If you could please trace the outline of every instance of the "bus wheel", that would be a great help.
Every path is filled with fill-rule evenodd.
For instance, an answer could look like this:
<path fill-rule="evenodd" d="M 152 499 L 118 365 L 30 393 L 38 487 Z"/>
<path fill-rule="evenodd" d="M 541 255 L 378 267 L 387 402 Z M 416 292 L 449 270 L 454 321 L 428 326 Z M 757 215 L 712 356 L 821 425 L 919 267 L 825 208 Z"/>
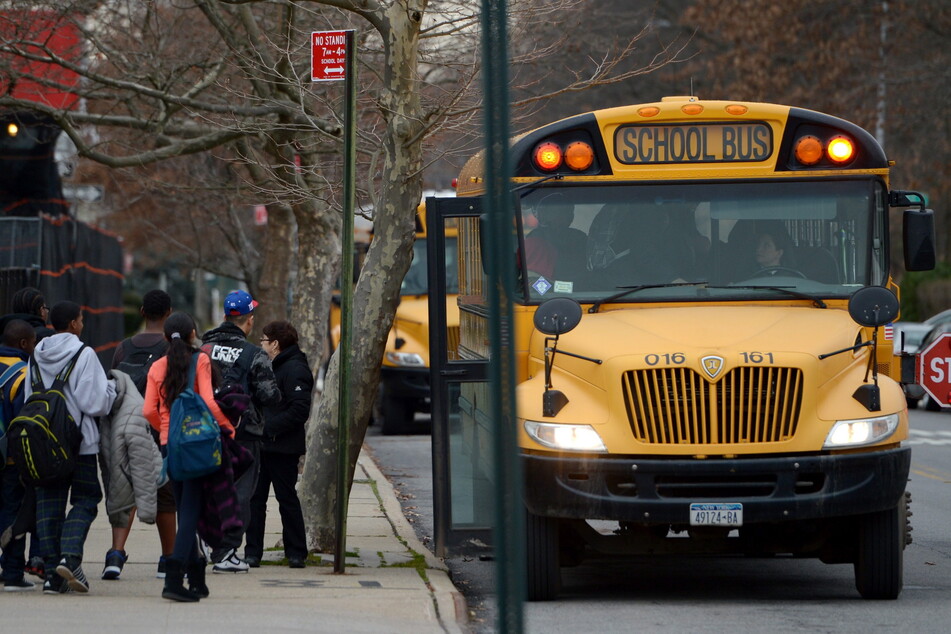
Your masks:
<path fill-rule="evenodd" d="M 526 570 L 527 586 L 526 598 L 530 601 L 545 601 L 557 599 L 561 584 L 559 558 L 559 542 L 558 519 L 539 516 L 526 512 Z"/>
<path fill-rule="evenodd" d="M 906 541 L 905 529 L 906 525 L 906 499 L 904 495 L 897 507 L 865 516 L 860 521 L 858 533 L 858 549 L 854 565 L 855 582 L 857 590 L 864 599 L 893 600 L 899 596 L 903 585 L 903 552 Z"/>
<path fill-rule="evenodd" d="M 383 435 L 394 435 L 406 433 L 413 424 L 415 412 L 415 400 L 388 395 L 384 390 L 384 395 L 382 401 L 382 422 L 381 431 Z"/>

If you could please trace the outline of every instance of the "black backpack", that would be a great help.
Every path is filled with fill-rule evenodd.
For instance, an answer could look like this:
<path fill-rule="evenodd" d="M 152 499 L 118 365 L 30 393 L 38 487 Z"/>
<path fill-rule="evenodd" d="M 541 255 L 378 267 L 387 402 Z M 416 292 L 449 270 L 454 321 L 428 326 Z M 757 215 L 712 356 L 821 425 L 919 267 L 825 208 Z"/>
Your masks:
<path fill-rule="evenodd" d="M 146 390 L 148 371 L 154 361 L 165 355 L 168 346 L 164 338 L 151 346 L 141 347 L 134 344 L 130 337 L 122 343 L 125 352 L 122 361 L 114 368 L 129 375 L 139 392 L 144 396 Z"/>
<path fill-rule="evenodd" d="M 82 437 L 81 430 L 68 410 L 64 390 L 75 363 L 85 347 L 83 345 L 54 379 L 52 385 L 46 388 L 35 360 L 31 358 L 31 380 L 32 392 L 17 415 L 10 424 L 7 434 L 8 452 L 24 481 L 32 485 L 45 486 L 60 484 L 68 480 L 73 473 Z"/>

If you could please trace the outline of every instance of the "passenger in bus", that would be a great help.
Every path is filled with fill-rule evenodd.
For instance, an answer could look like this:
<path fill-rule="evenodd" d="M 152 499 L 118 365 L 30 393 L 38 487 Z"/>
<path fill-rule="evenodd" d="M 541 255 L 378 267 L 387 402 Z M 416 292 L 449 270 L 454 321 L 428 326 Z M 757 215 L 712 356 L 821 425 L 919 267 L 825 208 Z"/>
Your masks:
<path fill-rule="evenodd" d="M 788 232 L 782 222 L 777 220 L 758 220 L 744 219 L 738 221 L 730 233 L 726 250 L 726 260 L 722 263 L 726 281 L 737 282 L 760 277 L 782 274 L 783 270 L 796 270 L 793 244 Z"/>
<path fill-rule="evenodd" d="M 587 247 L 588 266 L 592 274 L 591 283 L 598 289 L 606 290 L 621 286 L 673 282 L 678 276 L 670 260 L 669 253 L 663 249 L 663 237 L 669 225 L 669 219 L 662 211 L 637 209 L 622 204 L 607 204 L 598 214 L 592 223 L 590 238 Z"/>
<path fill-rule="evenodd" d="M 792 244 L 791 239 L 785 229 L 778 223 L 770 223 L 758 232 L 756 241 L 755 258 L 758 270 L 755 274 L 765 272 L 771 275 L 777 274 L 782 269 L 795 269 Z"/>
<path fill-rule="evenodd" d="M 550 281 L 576 281 L 585 271 L 585 244 L 588 236 L 582 231 L 571 227 L 574 217 L 574 206 L 564 194 L 554 192 L 542 198 L 532 211 L 539 224 L 524 240 L 526 265 L 530 278 L 544 277 Z"/>

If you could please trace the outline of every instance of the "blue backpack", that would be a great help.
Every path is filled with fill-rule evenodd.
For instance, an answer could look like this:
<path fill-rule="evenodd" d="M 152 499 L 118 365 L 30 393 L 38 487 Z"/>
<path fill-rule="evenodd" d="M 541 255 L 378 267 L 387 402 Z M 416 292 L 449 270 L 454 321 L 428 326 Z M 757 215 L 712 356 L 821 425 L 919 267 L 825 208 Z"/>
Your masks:
<path fill-rule="evenodd" d="M 197 478 L 212 473 L 220 468 L 222 463 L 222 453 L 221 432 L 218 424 L 202 397 L 193 390 L 198 357 L 197 351 L 192 357 L 186 388 L 174 401 L 171 406 L 167 442 L 168 471 L 171 478 L 180 481 Z"/>
<path fill-rule="evenodd" d="M 8 441 L 6 434 L 8 426 L 12 421 L 15 415 L 14 411 L 15 391 L 21 386 L 15 379 L 25 374 L 26 362 L 19 361 L 8 366 L 0 376 L 0 471 L 4 468 L 7 462 L 7 447 Z"/>

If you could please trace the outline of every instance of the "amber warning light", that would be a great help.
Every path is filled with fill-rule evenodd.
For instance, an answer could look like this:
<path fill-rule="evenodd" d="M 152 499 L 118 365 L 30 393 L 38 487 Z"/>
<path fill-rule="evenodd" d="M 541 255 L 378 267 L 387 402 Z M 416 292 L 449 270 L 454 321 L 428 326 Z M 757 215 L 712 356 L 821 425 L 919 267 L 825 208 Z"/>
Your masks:
<path fill-rule="evenodd" d="M 829 143 L 827 151 L 830 160 L 838 164 L 843 164 L 848 162 L 853 158 L 855 151 L 852 141 L 846 137 L 842 136 L 836 136 Z"/>
<path fill-rule="evenodd" d="M 843 135 L 833 136 L 825 145 L 818 137 L 811 135 L 806 135 L 799 138 L 794 145 L 794 154 L 796 159 L 800 164 L 808 166 L 816 165 L 825 157 L 835 165 L 844 165 L 852 161 L 855 156 L 855 146 L 851 139 Z"/>
<path fill-rule="evenodd" d="M 546 171 L 553 171 L 562 165 L 562 150 L 558 145 L 552 142 L 545 142 L 536 147 L 534 154 L 534 160 L 539 169 Z"/>
<path fill-rule="evenodd" d="M 575 141 L 568 144 L 565 148 L 553 141 L 547 141 L 537 145 L 533 153 L 533 160 L 537 168 L 543 171 L 550 172 L 557 170 L 564 164 L 574 172 L 583 172 L 589 169 L 593 164 L 595 159 L 593 147 L 588 143 L 581 141 Z"/>

